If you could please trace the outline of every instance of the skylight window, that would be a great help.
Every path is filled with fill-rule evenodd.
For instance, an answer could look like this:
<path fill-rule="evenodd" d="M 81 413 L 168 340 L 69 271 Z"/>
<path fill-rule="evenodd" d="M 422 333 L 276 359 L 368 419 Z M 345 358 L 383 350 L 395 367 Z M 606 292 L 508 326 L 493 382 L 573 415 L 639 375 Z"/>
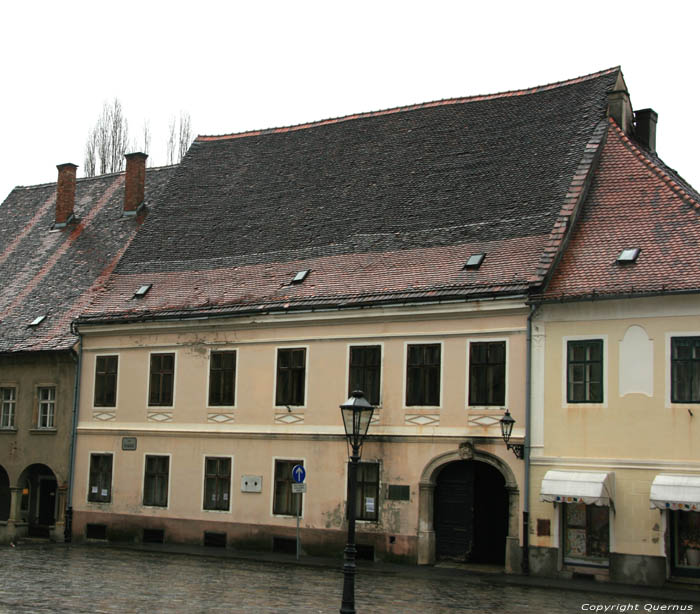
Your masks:
<path fill-rule="evenodd" d="M 137 298 L 143 297 L 150 289 L 152 286 L 152 284 L 146 284 L 139 287 L 134 294 L 134 297 Z"/>
<path fill-rule="evenodd" d="M 46 315 L 42 315 L 37 317 L 28 325 L 31 327 L 35 327 L 42 323 L 46 317 Z"/>
<path fill-rule="evenodd" d="M 481 265 L 485 257 L 485 253 L 478 253 L 470 256 L 464 266 L 464 269 L 478 269 Z"/>
<path fill-rule="evenodd" d="M 640 252 L 640 248 L 628 248 L 621 251 L 617 258 L 617 262 L 622 263 L 630 263 L 635 262 Z"/>
<path fill-rule="evenodd" d="M 291 283 L 298 284 L 302 282 L 303 282 L 305 278 L 306 278 L 310 271 L 309 269 L 305 270 L 302 270 L 297 273 Z"/>

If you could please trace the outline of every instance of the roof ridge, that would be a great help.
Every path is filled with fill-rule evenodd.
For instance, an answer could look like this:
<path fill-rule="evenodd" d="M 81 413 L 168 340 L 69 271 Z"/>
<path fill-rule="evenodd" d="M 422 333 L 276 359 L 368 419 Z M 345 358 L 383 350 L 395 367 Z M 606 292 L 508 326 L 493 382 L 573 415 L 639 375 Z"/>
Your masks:
<path fill-rule="evenodd" d="M 357 119 L 361 119 L 442 106 L 510 97 L 534 94 L 591 80 L 621 70 L 620 65 L 611 68 L 581 76 L 528 88 L 524 88 L 489 94 L 479 94 L 470 96 L 449 98 L 433 101 L 393 107 L 387 109 L 357 113 L 314 121 L 284 126 L 217 135 L 198 135 L 194 141 L 207 142 L 282 133 L 333 124 Z"/>
<path fill-rule="evenodd" d="M 624 144 L 635 156 L 657 174 L 661 180 L 668 185 L 671 190 L 679 195 L 682 199 L 686 201 L 697 210 L 700 211 L 700 201 L 695 196 L 691 194 L 671 175 L 654 161 L 645 150 L 638 145 L 629 137 L 624 132 L 611 116 L 609 121 Z"/>

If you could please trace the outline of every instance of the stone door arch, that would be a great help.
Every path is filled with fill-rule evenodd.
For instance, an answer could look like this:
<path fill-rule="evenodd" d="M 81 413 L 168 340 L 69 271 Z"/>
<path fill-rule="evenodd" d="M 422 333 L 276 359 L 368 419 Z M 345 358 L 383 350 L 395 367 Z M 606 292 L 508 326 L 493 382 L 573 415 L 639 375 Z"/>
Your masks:
<path fill-rule="evenodd" d="M 432 459 L 423 470 L 419 484 L 418 554 L 418 564 L 433 564 L 436 559 L 436 540 L 434 520 L 434 501 L 437 478 L 440 472 L 447 464 L 464 460 L 473 460 L 489 464 L 497 469 L 503 476 L 508 497 L 508 515 L 505 551 L 505 571 L 513 571 L 519 569 L 520 554 L 519 539 L 519 520 L 520 494 L 515 477 L 509 465 L 500 458 L 482 450 L 475 449 L 471 443 L 465 443 L 457 450 L 444 453 Z"/>

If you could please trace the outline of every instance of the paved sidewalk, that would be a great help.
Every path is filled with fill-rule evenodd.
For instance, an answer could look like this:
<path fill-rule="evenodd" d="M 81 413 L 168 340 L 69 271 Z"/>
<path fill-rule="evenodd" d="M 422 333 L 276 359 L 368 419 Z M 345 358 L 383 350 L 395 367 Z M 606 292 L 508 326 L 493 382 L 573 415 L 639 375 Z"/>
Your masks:
<path fill-rule="evenodd" d="M 672 601 L 700 604 L 700 585 L 669 583 L 662 587 L 651 587 L 584 580 L 568 580 L 504 573 L 494 568 L 456 564 L 419 566 L 359 560 L 357 564 L 358 574 L 366 573 L 419 578 L 459 578 L 461 583 L 481 583 L 554 589 L 568 592 L 575 591 L 623 598 L 650 599 L 667 602 Z M 118 549 L 211 557 L 303 566 L 342 570 L 343 559 L 306 556 L 302 555 L 298 562 L 294 555 L 274 553 L 171 544 L 146 544 L 110 543 L 107 547 Z M 105 543 L 100 542 L 99 547 L 106 547 Z"/>

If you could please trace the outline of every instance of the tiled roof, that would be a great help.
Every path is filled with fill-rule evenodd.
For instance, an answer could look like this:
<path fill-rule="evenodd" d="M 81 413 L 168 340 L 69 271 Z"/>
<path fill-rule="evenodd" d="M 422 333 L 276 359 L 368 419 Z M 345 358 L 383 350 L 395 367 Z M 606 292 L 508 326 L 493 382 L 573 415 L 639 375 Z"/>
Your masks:
<path fill-rule="evenodd" d="M 676 292 L 700 291 L 700 195 L 654 155 L 634 143 L 610 120 L 609 133 L 579 223 L 542 299 L 553 299 L 607 297 Z M 639 248 L 640 252 L 635 263 L 620 263 L 616 260 L 622 249 Z"/>
<path fill-rule="evenodd" d="M 78 340 L 70 331 L 71 321 L 85 308 L 96 290 L 102 286 L 143 221 L 144 216 L 125 218 L 121 216 L 124 198 L 124 173 L 77 180 L 74 212 L 77 220 L 64 228 L 52 230 L 56 205 L 56 183 L 15 188 L 0 207 L 0 277 L 2 288 L 0 295 L 0 352 L 17 352 L 68 349 Z M 151 207 L 176 167 L 147 169 L 145 203 Z M 36 318 L 43 315 L 47 318 L 37 327 L 27 326 Z"/>
<path fill-rule="evenodd" d="M 84 314 L 90 318 L 125 317 L 208 310 L 237 312 L 269 305 L 339 304 L 403 300 L 407 297 L 520 294 L 545 277 L 552 259 L 544 250 L 558 250 L 561 240 L 555 228 L 580 173 L 607 110 L 607 97 L 621 73 L 616 68 L 589 76 L 518 92 L 443 101 L 284 128 L 218 137 L 199 137 L 193 144 L 158 207 L 149 218 L 119 264 L 105 291 Z M 469 254 L 486 250 L 487 257 L 479 271 L 461 270 Z M 307 268 L 313 272 L 301 285 L 289 286 L 290 275 Z M 132 300 L 133 292 L 142 281 L 154 285 L 145 298 Z"/>

